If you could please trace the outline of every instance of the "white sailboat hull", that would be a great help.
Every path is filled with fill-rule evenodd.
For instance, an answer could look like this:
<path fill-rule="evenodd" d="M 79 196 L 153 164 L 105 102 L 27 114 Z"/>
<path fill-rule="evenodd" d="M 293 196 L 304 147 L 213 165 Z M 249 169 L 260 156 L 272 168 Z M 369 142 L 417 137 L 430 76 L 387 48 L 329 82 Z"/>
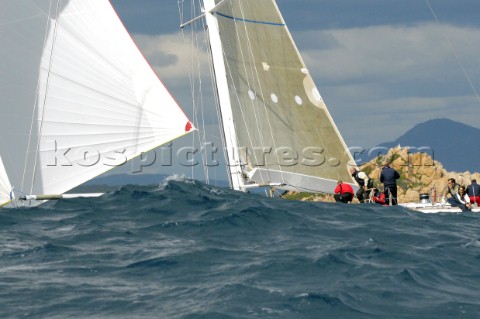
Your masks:
<path fill-rule="evenodd" d="M 452 207 L 451 205 L 438 203 L 433 204 L 431 203 L 406 203 L 402 204 L 399 204 L 400 206 L 416 211 L 424 213 L 460 213 L 462 212 L 460 208 L 456 207 Z M 471 210 L 471 212 L 475 212 L 480 213 L 480 208 L 476 207 Z"/>

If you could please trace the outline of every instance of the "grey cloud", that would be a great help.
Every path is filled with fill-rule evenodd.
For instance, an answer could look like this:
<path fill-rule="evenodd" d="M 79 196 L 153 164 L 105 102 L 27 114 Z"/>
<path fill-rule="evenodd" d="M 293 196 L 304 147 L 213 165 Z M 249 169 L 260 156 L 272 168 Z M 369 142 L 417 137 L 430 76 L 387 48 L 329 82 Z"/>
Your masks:
<path fill-rule="evenodd" d="M 165 53 L 163 52 L 157 51 L 150 54 L 149 53 L 148 59 L 151 64 L 156 67 L 163 67 L 167 66 L 174 65 L 178 62 L 178 58 L 176 55 L 172 54 Z"/>

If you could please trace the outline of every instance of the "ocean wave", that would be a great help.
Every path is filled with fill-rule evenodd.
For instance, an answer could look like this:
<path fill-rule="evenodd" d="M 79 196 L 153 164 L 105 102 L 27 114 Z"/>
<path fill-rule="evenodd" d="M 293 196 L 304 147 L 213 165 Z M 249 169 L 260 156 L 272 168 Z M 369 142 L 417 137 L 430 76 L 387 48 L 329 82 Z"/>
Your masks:
<path fill-rule="evenodd" d="M 398 207 L 384 207 L 373 205 L 347 205 L 290 201 L 234 191 L 179 177 L 172 177 L 156 185 L 144 186 L 129 185 L 108 189 L 103 197 L 53 202 L 37 208 L 0 210 L 0 267 L 2 275 L 2 291 L 0 297 L 3 318 L 66 318 L 70 317 L 109 318 L 159 318 L 206 318 L 475 318 L 480 311 L 478 296 L 480 278 L 477 274 L 480 225 L 480 214 L 421 214 Z"/>

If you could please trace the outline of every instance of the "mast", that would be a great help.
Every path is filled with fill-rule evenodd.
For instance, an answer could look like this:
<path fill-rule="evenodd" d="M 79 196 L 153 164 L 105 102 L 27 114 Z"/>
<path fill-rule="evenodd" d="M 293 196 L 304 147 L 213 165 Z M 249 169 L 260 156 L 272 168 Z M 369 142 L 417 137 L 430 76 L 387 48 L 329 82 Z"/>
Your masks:
<path fill-rule="evenodd" d="M 233 119 L 232 108 L 227 79 L 227 75 L 223 53 L 223 49 L 218 26 L 217 19 L 215 15 L 215 11 L 219 6 L 216 5 L 214 0 L 204 0 L 205 15 L 208 31 L 213 62 L 215 80 L 219 98 L 220 110 L 226 150 L 225 150 L 228 173 L 229 173 L 231 186 L 234 190 L 244 190 L 244 182 L 242 170 L 242 165 L 240 155 L 238 149 L 238 142 L 235 130 L 235 124 Z"/>

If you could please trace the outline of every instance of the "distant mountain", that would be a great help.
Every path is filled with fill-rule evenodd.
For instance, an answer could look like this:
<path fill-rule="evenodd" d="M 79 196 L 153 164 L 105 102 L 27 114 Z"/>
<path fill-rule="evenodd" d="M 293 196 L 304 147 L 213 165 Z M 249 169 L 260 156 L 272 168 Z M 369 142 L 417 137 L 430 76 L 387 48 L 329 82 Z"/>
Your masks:
<path fill-rule="evenodd" d="M 410 152 L 414 154 L 417 150 L 426 152 L 436 160 L 442 163 L 445 168 L 449 171 L 463 172 L 465 171 L 476 172 L 480 171 L 480 129 L 476 128 L 448 119 L 436 119 L 418 124 L 394 141 L 380 144 L 379 146 L 389 149 L 399 145 L 402 147 L 411 146 Z M 376 155 L 371 153 L 370 159 Z"/>

